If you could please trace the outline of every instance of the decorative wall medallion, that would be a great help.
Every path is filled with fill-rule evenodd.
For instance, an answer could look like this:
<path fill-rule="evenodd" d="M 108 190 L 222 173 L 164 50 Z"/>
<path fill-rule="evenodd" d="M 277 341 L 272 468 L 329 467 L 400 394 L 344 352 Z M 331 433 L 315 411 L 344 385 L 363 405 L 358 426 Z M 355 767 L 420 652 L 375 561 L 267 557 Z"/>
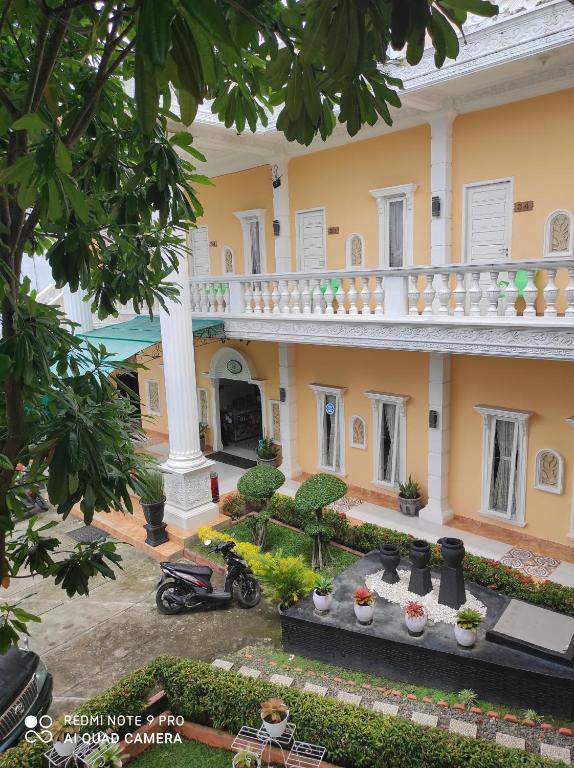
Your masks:
<path fill-rule="evenodd" d="M 542 449 L 536 454 L 535 465 L 535 488 L 548 492 L 556 494 L 561 494 L 563 490 L 563 476 L 564 460 L 561 454 L 551 449 Z"/>
<path fill-rule="evenodd" d="M 238 375 L 243 371 L 243 366 L 240 360 L 232 359 L 227 362 L 226 366 L 228 371 L 234 375 Z"/>

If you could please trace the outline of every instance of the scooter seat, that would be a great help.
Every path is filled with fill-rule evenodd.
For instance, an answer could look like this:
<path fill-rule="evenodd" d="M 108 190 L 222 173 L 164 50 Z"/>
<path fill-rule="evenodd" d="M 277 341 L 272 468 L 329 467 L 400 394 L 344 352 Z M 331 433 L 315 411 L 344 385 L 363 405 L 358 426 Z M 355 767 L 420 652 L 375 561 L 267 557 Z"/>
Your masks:
<path fill-rule="evenodd" d="M 192 563 L 184 563 L 179 562 L 175 563 L 170 563 L 169 566 L 172 570 L 193 574 L 199 576 L 204 576 L 208 577 L 212 575 L 213 571 L 209 566 L 203 566 Z"/>

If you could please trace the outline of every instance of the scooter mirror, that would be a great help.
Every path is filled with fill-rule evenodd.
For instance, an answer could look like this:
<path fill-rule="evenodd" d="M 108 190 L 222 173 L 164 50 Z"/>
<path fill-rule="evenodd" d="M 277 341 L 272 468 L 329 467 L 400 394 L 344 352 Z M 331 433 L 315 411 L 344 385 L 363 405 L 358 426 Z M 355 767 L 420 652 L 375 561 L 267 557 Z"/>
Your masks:
<path fill-rule="evenodd" d="M 208 539 L 204 541 L 204 545 L 207 546 L 211 545 L 212 541 L 211 539 Z"/>

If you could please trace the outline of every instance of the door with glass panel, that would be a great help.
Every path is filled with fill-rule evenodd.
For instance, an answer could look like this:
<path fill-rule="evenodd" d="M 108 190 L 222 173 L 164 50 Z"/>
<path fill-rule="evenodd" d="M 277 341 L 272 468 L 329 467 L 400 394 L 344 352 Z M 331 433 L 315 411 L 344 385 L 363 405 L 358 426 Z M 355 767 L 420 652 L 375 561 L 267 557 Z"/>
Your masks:
<path fill-rule="evenodd" d="M 331 470 L 335 472 L 339 472 L 341 468 L 341 433 L 340 410 L 337 396 L 325 393 L 321 399 L 321 430 L 320 463 L 322 468 Z"/>
<path fill-rule="evenodd" d="M 192 273 L 196 276 L 206 275 L 210 275 L 210 261 L 209 252 L 208 229 L 207 225 L 201 225 L 191 230 L 190 234 L 191 260 Z"/>
<path fill-rule="evenodd" d="M 326 264 L 325 241 L 325 214 L 323 209 L 314 209 L 316 210 L 301 211 L 297 213 L 296 225 L 297 231 L 297 246 L 299 269 L 304 272 L 321 270 L 325 269 Z"/>

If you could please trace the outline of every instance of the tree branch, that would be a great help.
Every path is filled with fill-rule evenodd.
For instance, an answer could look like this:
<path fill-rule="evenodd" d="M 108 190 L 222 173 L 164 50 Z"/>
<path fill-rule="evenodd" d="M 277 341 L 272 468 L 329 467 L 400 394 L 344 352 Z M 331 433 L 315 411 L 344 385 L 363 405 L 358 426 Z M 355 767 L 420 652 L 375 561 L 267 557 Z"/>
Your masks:
<path fill-rule="evenodd" d="M 15 105 L 10 98 L 0 86 L 0 102 L 2 102 L 13 118 L 17 118 L 21 115 Z"/>
<path fill-rule="evenodd" d="M 11 5 L 12 7 L 13 0 L 6 0 L 2 14 L 0 18 L 0 36 L 2 33 L 2 29 L 10 11 Z"/>

